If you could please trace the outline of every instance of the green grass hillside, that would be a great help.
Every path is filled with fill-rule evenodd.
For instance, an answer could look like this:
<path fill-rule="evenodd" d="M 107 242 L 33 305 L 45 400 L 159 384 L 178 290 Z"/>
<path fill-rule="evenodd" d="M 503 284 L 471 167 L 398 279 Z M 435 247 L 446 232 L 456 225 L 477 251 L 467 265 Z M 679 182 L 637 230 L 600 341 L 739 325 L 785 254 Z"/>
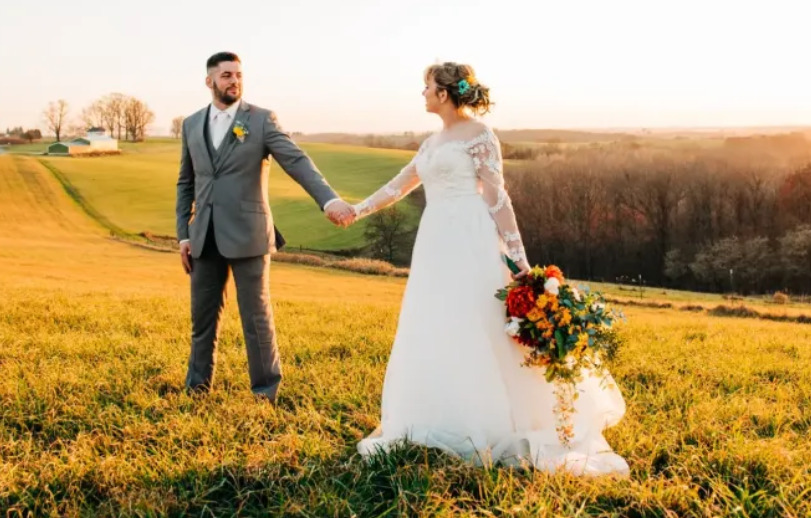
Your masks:
<path fill-rule="evenodd" d="M 157 234 L 175 236 L 175 191 L 180 149 L 178 141 L 162 139 L 142 144 L 121 145 L 124 153 L 118 156 L 78 158 L 44 157 L 46 162 L 61 171 L 91 206 L 116 225 L 132 233 L 148 231 Z M 346 229 L 337 228 L 328 221 L 313 200 L 274 162 L 270 173 L 269 196 L 275 221 L 291 247 L 302 247 L 321 250 L 338 250 L 362 247 L 364 243 L 362 224 Z M 350 201 L 358 201 L 369 195 L 395 175 L 410 159 L 414 152 L 364 148 L 322 144 L 307 144 L 302 146 L 338 193 Z M 415 226 L 418 211 L 411 203 L 402 203 L 402 207 L 408 211 Z"/>

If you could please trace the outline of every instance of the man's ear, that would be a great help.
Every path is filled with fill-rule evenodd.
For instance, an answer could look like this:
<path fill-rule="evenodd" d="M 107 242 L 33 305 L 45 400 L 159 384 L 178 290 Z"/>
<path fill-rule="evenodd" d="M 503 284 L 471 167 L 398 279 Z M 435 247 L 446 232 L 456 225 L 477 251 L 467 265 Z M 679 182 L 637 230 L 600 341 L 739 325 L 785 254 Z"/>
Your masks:
<path fill-rule="evenodd" d="M 212 88 L 213 84 L 213 79 L 211 75 L 212 74 L 208 74 L 205 79 L 205 83 L 208 88 Z"/>

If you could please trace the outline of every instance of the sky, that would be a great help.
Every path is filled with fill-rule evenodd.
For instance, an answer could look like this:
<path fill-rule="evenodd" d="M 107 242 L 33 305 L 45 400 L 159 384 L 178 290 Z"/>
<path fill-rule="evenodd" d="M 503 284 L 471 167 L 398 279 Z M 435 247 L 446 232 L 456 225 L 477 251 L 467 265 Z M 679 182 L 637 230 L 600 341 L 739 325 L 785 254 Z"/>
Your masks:
<path fill-rule="evenodd" d="M 484 121 L 498 129 L 539 128 L 625 128 L 811 125 L 811 31 L 808 27 L 811 3 L 806 0 L 533 0 L 243 0 L 231 2 L 202 0 L 141 0 L 134 2 L 40 0 L 36 2 L 1 2 L 0 9 L 0 65 L 4 70 L 0 99 L 0 131 L 13 126 L 46 128 L 41 113 L 50 100 L 66 99 L 74 116 L 94 100 L 115 91 L 143 99 L 157 115 L 151 133 L 167 134 L 172 117 L 188 115 L 210 103 L 210 93 L 204 84 L 206 58 L 223 49 L 239 54 L 244 67 L 244 100 L 275 111 L 286 131 L 377 133 L 435 130 L 442 125 L 436 116 L 425 113 L 422 95 L 424 67 L 442 60 L 472 64 L 480 81 L 490 87 L 495 106 Z"/>

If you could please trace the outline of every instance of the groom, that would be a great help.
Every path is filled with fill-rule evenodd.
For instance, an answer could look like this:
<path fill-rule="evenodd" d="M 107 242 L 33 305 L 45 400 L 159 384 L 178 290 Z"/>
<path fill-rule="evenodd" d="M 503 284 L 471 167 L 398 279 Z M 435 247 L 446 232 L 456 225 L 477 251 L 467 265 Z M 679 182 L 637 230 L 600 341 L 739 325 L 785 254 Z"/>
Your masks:
<path fill-rule="evenodd" d="M 229 271 L 233 272 L 248 361 L 251 390 L 255 394 L 274 403 L 281 379 L 281 368 L 269 296 L 269 273 L 270 253 L 281 248 L 285 242 L 274 226 L 268 203 L 269 154 L 314 199 L 332 222 L 338 225 L 345 225 L 355 217 L 349 205 L 338 197 L 309 158 L 281 128 L 273 112 L 241 101 L 242 87 L 241 62 L 236 54 L 224 52 L 211 56 L 207 62 L 206 84 L 212 92 L 212 103 L 185 119 L 182 128 L 182 149 L 176 201 L 176 221 L 182 265 L 191 279 L 192 338 L 186 385 L 188 391 L 206 391 L 210 389 L 215 369 L 215 353 L 224 301 L 224 293 Z"/>

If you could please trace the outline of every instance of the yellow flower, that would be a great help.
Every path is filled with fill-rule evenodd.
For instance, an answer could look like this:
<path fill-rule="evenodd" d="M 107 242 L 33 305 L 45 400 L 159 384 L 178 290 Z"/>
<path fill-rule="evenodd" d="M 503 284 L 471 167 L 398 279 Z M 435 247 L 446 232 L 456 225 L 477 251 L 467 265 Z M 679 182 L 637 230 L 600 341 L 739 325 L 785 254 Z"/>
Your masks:
<path fill-rule="evenodd" d="M 578 340 L 576 344 L 578 346 L 582 347 L 586 347 L 588 346 L 589 336 L 587 333 L 580 333 L 578 336 Z"/>
<path fill-rule="evenodd" d="M 537 308 L 533 308 L 526 316 L 532 322 L 536 322 L 541 319 L 544 315 L 542 311 L 541 310 Z"/>
<path fill-rule="evenodd" d="M 244 135 L 244 130 L 242 127 L 238 126 L 237 126 L 233 128 L 233 130 L 234 134 L 238 137 L 243 137 Z"/>
<path fill-rule="evenodd" d="M 541 294 L 538 298 L 536 302 L 536 306 L 541 309 L 545 308 L 549 302 L 549 300 L 545 294 Z"/>
<path fill-rule="evenodd" d="M 559 320 L 558 325 L 562 327 L 571 324 L 571 315 L 570 311 L 565 307 L 558 315 Z"/>

